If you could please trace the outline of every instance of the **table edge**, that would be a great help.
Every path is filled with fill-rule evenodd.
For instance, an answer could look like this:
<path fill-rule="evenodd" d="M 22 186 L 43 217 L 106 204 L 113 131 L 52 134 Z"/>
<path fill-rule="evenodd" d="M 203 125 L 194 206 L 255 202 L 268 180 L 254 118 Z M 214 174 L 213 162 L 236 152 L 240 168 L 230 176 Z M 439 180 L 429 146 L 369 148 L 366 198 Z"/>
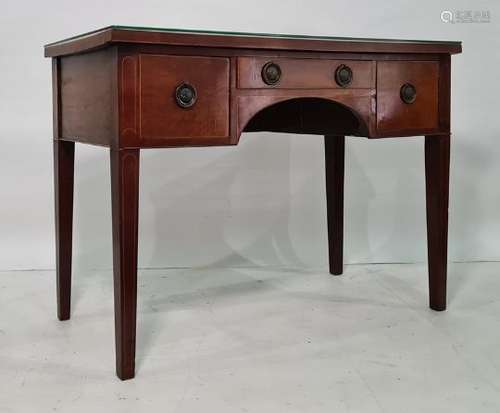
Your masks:
<path fill-rule="evenodd" d="M 187 31 L 173 29 L 169 32 L 159 29 L 142 30 L 138 28 L 119 26 L 110 26 L 48 44 L 44 46 L 45 57 L 54 57 L 82 53 L 107 46 L 114 43 L 137 44 L 149 44 L 179 46 L 189 46 L 227 48 L 324 52 L 388 53 L 433 53 L 456 54 L 462 52 L 462 43 L 457 41 L 414 40 L 390 39 L 332 38 L 317 36 L 275 35 L 264 33 L 249 34 L 245 33 Z"/>

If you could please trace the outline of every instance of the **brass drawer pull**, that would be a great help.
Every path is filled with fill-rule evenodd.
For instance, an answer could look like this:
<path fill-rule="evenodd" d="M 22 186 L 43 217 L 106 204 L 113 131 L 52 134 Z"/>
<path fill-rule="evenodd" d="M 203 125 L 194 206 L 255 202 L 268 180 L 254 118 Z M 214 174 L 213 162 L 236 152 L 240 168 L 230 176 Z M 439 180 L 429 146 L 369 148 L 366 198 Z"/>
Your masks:
<path fill-rule="evenodd" d="M 175 94 L 176 101 L 178 105 L 183 108 L 187 108 L 191 107 L 195 104 L 197 97 L 197 93 L 195 87 L 188 83 L 184 82 L 176 87 Z"/>
<path fill-rule="evenodd" d="M 415 86 L 409 83 L 404 83 L 406 84 L 403 84 L 400 90 L 400 96 L 403 102 L 407 104 L 409 104 L 413 103 L 416 99 L 416 90 Z"/>
<path fill-rule="evenodd" d="M 338 85 L 342 87 L 346 87 L 350 85 L 352 82 L 353 78 L 353 74 L 352 69 L 348 66 L 343 64 L 338 66 L 335 72 L 335 80 Z"/>
<path fill-rule="evenodd" d="M 268 85 L 275 85 L 280 81 L 281 75 L 281 69 L 279 65 L 273 62 L 268 62 L 263 66 L 262 70 L 261 75 L 264 82 Z"/>

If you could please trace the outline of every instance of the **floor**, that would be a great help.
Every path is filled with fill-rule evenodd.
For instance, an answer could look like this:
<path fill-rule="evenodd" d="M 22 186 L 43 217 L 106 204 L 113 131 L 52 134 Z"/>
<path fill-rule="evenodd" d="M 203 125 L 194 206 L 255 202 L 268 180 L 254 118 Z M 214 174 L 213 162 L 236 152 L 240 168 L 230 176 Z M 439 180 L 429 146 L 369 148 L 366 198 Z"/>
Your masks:
<path fill-rule="evenodd" d="M 427 308 L 426 265 L 349 265 L 341 277 L 330 276 L 323 270 L 268 268 L 213 268 L 140 270 L 138 317 L 137 374 L 134 380 L 122 382 L 114 376 L 114 352 L 111 271 L 75 273 L 72 320 L 60 323 L 55 317 L 54 273 L 50 271 L 0 272 L 0 413 L 21 412 L 210 412 L 274 412 L 406 412 L 500 412 L 500 263 L 450 263 L 449 306 L 448 312 L 436 313 Z"/>

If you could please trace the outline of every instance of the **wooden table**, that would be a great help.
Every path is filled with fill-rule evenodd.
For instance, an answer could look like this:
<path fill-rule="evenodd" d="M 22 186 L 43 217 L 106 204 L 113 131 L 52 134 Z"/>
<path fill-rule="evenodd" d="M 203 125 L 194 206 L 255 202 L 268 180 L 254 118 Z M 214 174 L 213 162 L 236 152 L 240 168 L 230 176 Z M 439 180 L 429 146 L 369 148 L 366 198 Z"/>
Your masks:
<path fill-rule="evenodd" d="M 362 136 L 371 139 L 425 135 L 425 157 L 430 308 L 440 311 L 446 308 L 447 239 L 450 137 L 450 55 L 461 52 L 461 42 L 446 42 L 339 38 L 172 30 L 112 26 L 45 46 L 45 55 L 52 58 L 53 78 L 54 170 L 57 267 L 57 299 L 59 320 L 70 318 L 74 160 L 74 142 L 99 145 L 110 148 L 111 174 L 116 352 L 116 369 L 119 379 L 134 378 L 136 329 L 139 168 L 139 149 L 190 146 L 237 145 L 242 132 L 264 131 L 324 135 L 330 274 L 341 274 L 343 267 L 343 200 L 345 135 Z"/>

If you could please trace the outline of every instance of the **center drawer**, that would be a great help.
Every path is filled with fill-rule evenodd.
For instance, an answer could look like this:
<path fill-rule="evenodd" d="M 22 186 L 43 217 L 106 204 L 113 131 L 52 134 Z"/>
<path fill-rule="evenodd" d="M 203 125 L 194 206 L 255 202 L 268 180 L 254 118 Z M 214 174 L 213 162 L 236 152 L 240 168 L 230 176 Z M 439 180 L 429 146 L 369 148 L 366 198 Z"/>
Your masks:
<path fill-rule="evenodd" d="M 373 61 L 355 61 L 349 60 L 276 58 L 258 57 L 239 57 L 237 68 L 237 84 L 239 88 L 269 88 L 300 89 L 371 88 L 375 87 L 375 67 Z"/>

